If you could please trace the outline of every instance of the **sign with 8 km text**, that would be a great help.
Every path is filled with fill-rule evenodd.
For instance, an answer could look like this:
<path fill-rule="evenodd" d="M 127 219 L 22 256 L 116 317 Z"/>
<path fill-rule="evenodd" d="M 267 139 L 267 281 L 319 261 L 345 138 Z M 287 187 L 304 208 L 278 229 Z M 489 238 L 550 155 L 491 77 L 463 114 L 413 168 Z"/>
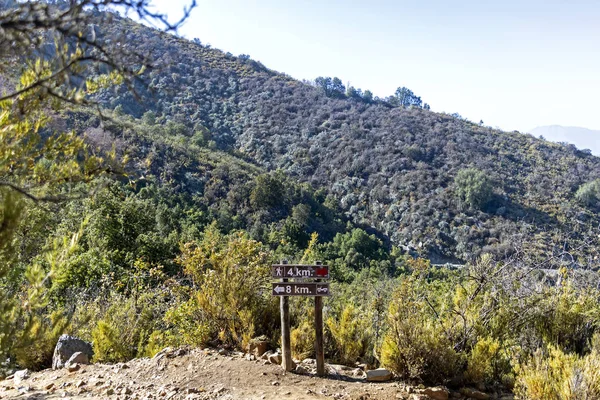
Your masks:
<path fill-rule="evenodd" d="M 279 283 L 272 283 L 272 295 L 275 296 L 330 296 L 329 283 L 295 283 L 281 282 Z"/>

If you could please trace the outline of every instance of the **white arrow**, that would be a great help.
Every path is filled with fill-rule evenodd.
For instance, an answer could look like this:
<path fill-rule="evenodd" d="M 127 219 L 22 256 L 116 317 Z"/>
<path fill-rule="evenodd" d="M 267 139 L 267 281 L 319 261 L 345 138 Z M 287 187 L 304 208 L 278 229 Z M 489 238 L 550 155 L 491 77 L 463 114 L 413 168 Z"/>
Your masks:
<path fill-rule="evenodd" d="M 274 289 L 275 292 L 277 293 L 281 293 L 285 291 L 285 287 L 281 286 L 276 286 Z"/>

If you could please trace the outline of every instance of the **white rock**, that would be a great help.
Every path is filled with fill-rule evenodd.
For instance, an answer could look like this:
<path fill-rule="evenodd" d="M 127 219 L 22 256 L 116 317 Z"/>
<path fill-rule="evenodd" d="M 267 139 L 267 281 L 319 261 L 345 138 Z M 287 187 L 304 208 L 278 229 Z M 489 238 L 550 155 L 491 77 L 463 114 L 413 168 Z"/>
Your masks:
<path fill-rule="evenodd" d="M 18 385 L 23 381 L 29 378 L 30 376 L 30 371 L 27 369 L 23 369 L 25 370 L 20 370 L 15 372 L 13 377 L 14 385 Z"/>
<path fill-rule="evenodd" d="M 389 370 L 382 368 L 377 368 L 379 369 L 371 370 L 367 371 L 367 381 L 372 382 L 380 382 L 387 381 L 391 379 L 392 379 L 393 375 Z"/>

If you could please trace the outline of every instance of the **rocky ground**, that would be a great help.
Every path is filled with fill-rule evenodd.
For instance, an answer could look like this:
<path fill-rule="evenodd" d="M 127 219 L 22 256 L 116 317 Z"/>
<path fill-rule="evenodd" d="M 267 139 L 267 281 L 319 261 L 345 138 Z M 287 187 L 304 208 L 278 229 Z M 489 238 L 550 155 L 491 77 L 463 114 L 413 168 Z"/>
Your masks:
<path fill-rule="evenodd" d="M 284 373 L 281 367 L 267 360 L 240 353 L 233 353 L 211 349 L 177 350 L 166 349 L 151 359 L 138 359 L 122 364 L 109 365 L 105 364 L 82 365 L 54 370 L 50 369 L 35 373 L 15 375 L 0 382 L 0 399 L 119 399 L 123 400 L 150 399 L 307 399 L 440 399 L 513 399 L 510 395 L 488 394 L 470 389 L 464 389 L 460 392 L 439 388 L 412 387 L 397 381 L 379 382 L 367 382 L 363 372 L 340 366 L 327 366 L 328 377 L 317 377 L 314 373 L 314 360 L 305 360 L 300 364 L 299 373 Z"/>

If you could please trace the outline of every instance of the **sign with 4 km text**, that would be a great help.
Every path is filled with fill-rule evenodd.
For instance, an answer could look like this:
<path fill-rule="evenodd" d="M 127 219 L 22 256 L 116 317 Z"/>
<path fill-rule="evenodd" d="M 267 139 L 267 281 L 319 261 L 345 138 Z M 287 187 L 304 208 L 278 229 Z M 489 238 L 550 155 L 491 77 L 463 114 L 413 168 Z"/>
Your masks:
<path fill-rule="evenodd" d="M 274 264 L 272 267 L 272 278 L 280 278 L 313 279 L 329 279 L 329 270 L 328 266 L 322 265 L 287 264 Z"/>

